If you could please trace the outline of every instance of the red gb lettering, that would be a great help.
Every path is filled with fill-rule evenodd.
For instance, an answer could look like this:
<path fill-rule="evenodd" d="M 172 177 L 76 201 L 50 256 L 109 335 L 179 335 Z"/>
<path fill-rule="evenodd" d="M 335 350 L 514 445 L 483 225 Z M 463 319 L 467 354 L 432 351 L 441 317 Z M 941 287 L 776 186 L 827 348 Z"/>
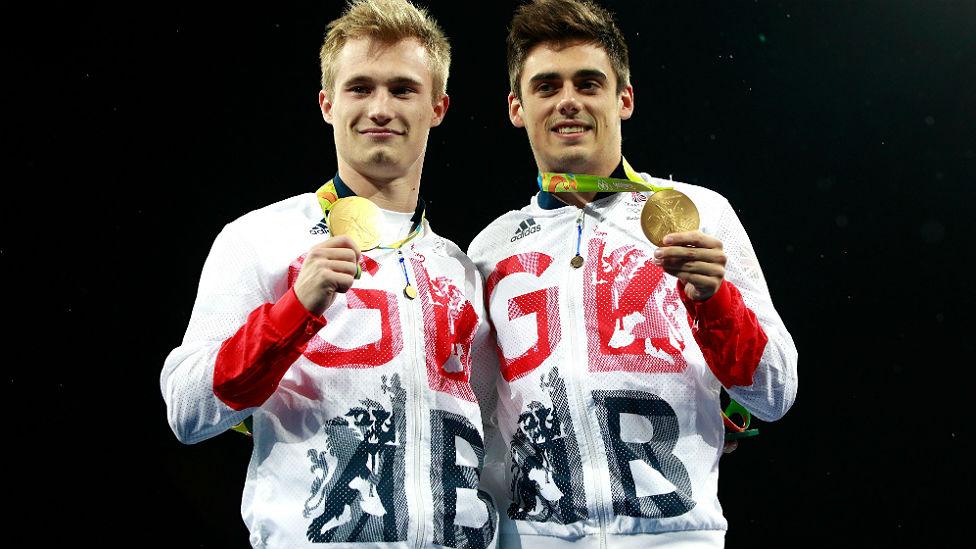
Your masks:
<path fill-rule="evenodd" d="M 471 348 L 479 320 L 471 302 L 464 297 L 463 292 L 446 277 L 429 278 L 422 260 L 411 258 L 412 269 L 416 275 L 423 314 L 428 382 L 431 389 L 450 394 L 454 397 L 474 402 L 476 398 L 469 384 L 471 368 Z"/>
<path fill-rule="evenodd" d="M 500 345 L 497 349 L 501 364 L 501 372 L 506 381 L 512 381 L 525 375 L 541 365 L 550 355 L 561 339 L 561 332 L 558 311 L 558 287 L 551 287 L 536 290 L 511 298 L 506 305 L 508 322 L 530 314 L 535 314 L 536 326 L 536 342 L 518 357 L 506 357 Z M 526 273 L 538 277 L 552 264 L 552 257 L 536 251 L 512 256 L 499 262 L 486 282 L 486 292 L 489 304 L 493 303 L 495 289 L 499 282 L 508 276 L 518 273 Z M 498 333 L 498 337 L 516 337 L 521 334 L 516 330 L 504 330 Z"/>
<path fill-rule="evenodd" d="M 584 282 L 585 317 L 590 371 L 682 372 L 687 365 L 682 353 L 685 347 L 684 337 L 679 320 L 686 317 L 675 287 L 667 283 L 662 269 L 651 262 L 645 250 L 628 245 L 606 253 L 603 239 L 595 238 L 589 242 Z"/>
<path fill-rule="evenodd" d="M 356 330 L 379 331 L 377 339 L 353 348 L 342 347 L 323 339 L 317 333 L 306 345 L 303 355 L 317 365 L 329 368 L 370 368 L 388 363 L 403 350 L 403 338 L 399 319 L 400 315 L 395 294 L 377 289 L 352 288 L 342 296 L 337 296 L 337 301 L 345 299 L 348 310 L 375 310 L 379 312 L 379 329 L 375 330 L 373 322 Z M 293 285 L 306 256 L 302 256 L 289 267 L 289 286 Z M 379 270 L 379 264 L 364 255 L 362 263 L 365 272 L 373 275 Z"/>

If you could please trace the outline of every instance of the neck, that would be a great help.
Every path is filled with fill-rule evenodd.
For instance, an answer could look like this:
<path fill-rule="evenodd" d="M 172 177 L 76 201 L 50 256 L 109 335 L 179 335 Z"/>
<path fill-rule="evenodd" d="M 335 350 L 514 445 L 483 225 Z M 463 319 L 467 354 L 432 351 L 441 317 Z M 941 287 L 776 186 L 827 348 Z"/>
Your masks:
<path fill-rule="evenodd" d="M 406 173 L 398 176 L 379 176 L 361 173 L 340 158 L 338 164 L 338 173 L 343 182 L 358 196 L 369 199 L 382 209 L 399 212 L 414 212 L 418 201 L 420 178 L 422 167 L 420 162 Z"/>

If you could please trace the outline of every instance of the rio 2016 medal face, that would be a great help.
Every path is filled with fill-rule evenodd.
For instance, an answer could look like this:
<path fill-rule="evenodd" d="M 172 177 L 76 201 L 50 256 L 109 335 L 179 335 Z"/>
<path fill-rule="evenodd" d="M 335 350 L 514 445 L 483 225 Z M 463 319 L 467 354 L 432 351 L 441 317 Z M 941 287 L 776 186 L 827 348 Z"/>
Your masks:
<path fill-rule="evenodd" d="M 655 246 L 662 247 L 664 237 L 669 234 L 678 232 L 693 231 L 699 229 L 700 221 L 699 214 L 696 207 L 689 197 L 678 191 L 671 189 L 666 189 L 654 193 L 649 196 L 641 213 L 641 226 L 645 235 Z"/>
<path fill-rule="evenodd" d="M 330 233 L 334 236 L 347 235 L 354 241 L 361 251 L 368 251 L 378 246 L 380 242 L 379 226 L 381 213 L 378 206 L 366 198 L 355 196 L 349 196 L 336 201 L 329 212 L 328 223 Z"/>

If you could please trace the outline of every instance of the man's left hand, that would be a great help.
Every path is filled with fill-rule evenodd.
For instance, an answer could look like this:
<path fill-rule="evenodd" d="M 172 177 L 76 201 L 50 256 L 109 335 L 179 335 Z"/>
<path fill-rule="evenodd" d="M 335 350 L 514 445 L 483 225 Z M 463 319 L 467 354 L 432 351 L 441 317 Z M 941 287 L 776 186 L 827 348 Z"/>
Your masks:
<path fill-rule="evenodd" d="M 668 234 L 664 239 L 665 246 L 654 251 L 654 263 L 662 267 L 664 271 L 676 277 L 685 283 L 685 293 L 691 299 L 697 301 L 707 300 L 718 291 L 724 278 L 727 258 L 722 249 L 722 242 L 697 230 L 686 232 Z"/>

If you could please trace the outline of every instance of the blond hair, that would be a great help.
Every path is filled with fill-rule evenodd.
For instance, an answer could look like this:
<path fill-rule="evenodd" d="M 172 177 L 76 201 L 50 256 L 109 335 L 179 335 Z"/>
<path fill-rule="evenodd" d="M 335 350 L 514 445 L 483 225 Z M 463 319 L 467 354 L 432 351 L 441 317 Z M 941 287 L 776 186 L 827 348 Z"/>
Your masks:
<path fill-rule="evenodd" d="M 617 26 L 612 13 L 588 0 L 534 0 L 518 8 L 510 26 L 507 41 L 507 57 L 511 91 L 518 97 L 522 97 L 519 84 L 526 57 L 531 49 L 540 44 L 549 42 L 564 46 L 577 42 L 593 43 L 603 48 L 607 54 L 617 79 L 617 93 L 629 84 L 630 73 L 628 49 L 622 33 Z"/>
<path fill-rule="evenodd" d="M 351 39 L 367 38 L 391 45 L 405 39 L 416 38 L 424 47 L 427 53 L 427 64 L 432 76 L 432 100 L 436 101 L 446 93 L 450 61 L 450 45 L 442 29 L 425 9 L 417 7 L 405 0 L 351 0 L 341 17 L 328 24 L 325 38 L 320 50 L 320 59 L 322 75 L 322 88 L 330 96 L 334 90 L 335 81 L 336 59 L 347 41 Z"/>

